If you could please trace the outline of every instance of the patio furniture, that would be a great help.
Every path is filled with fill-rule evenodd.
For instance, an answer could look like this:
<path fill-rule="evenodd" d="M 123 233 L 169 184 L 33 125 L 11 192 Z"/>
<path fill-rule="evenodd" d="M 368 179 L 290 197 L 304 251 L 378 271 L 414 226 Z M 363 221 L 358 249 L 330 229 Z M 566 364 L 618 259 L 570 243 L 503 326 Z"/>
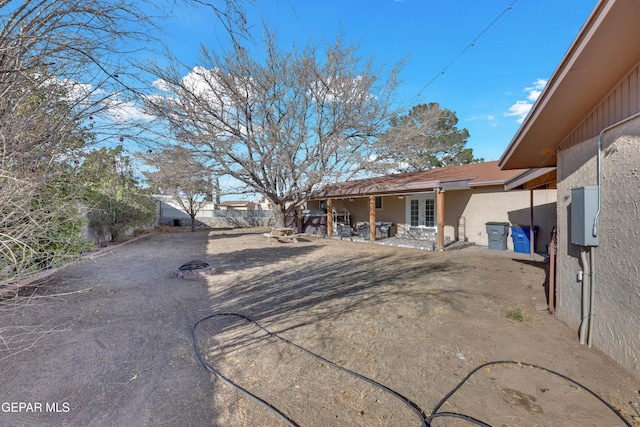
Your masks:
<path fill-rule="evenodd" d="M 275 242 L 290 241 L 298 243 L 297 236 L 292 228 L 284 227 L 286 228 L 273 228 L 270 233 L 264 233 L 264 236 L 266 236 L 270 242 L 275 243 Z"/>

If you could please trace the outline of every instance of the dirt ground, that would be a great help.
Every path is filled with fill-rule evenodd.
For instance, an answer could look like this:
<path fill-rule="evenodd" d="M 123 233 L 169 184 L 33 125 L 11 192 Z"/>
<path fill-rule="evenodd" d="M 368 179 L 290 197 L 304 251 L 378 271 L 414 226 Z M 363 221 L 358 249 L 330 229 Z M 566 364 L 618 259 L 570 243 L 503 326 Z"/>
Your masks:
<path fill-rule="evenodd" d="M 195 334 L 203 359 L 225 377 L 270 404 L 297 426 L 425 426 L 417 413 L 430 414 L 438 402 L 471 371 L 485 362 L 510 361 L 541 365 L 544 369 L 514 363 L 488 365 L 479 370 L 437 410 L 461 414 L 485 424 L 452 417 L 432 419 L 431 426 L 638 426 L 632 402 L 640 402 L 640 378 L 616 365 L 599 351 L 579 344 L 576 332 L 545 311 L 536 311 L 536 305 L 545 303 L 546 264 L 523 255 L 474 247 L 441 253 L 330 239 L 303 238 L 299 243 L 269 243 L 258 228 L 154 234 L 99 253 L 48 277 L 44 283 L 0 303 L 0 426 L 282 426 L 286 422 L 210 373 L 197 359 L 192 338 L 192 325 L 211 314 L 238 313 L 247 316 L 277 336 L 240 317 L 219 315 L 199 323 Z M 191 280 L 174 278 L 179 265 L 194 259 L 205 260 L 217 270 L 214 275 Z M 385 386 L 420 409 L 413 410 L 394 395 L 333 365 L 329 361 Z M 590 389 L 624 416 L 626 423 L 583 387 Z M 325 358 L 319 359 L 296 346 Z"/>

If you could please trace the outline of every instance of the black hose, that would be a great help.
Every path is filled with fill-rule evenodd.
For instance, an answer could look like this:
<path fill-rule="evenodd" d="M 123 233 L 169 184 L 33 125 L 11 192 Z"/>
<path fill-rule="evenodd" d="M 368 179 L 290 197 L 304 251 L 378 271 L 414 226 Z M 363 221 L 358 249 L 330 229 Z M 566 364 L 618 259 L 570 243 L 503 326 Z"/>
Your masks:
<path fill-rule="evenodd" d="M 234 316 L 245 320 L 255 325 L 270 336 L 280 340 L 285 343 L 292 346 L 317 359 L 348 374 L 360 379 L 378 388 L 391 395 L 410 408 L 421 422 L 421 427 L 427 427 L 424 414 L 417 404 L 391 389 L 369 378 L 343 367 L 296 344 L 268 330 L 254 320 L 244 315 L 236 313 L 217 313 L 206 317 L 197 322 L 192 329 L 192 335 L 197 356 L 200 361 L 209 371 L 213 373 L 224 382 L 232 387 L 237 389 L 252 399 L 264 404 L 265 402 L 225 378 L 213 368 L 208 365 L 204 360 L 199 351 L 195 334 L 195 330 L 198 324 L 214 317 L 227 316 Z M 270 410 L 287 422 L 294 423 L 278 410 L 267 404 Z"/>
<path fill-rule="evenodd" d="M 241 387 L 225 377 L 216 370 L 207 364 L 200 352 L 197 344 L 196 329 L 199 324 L 213 317 L 227 315 L 227 313 L 221 313 L 208 316 L 195 323 L 192 329 L 192 336 L 195 349 L 196 355 L 201 364 L 210 372 L 227 385 L 235 389 L 250 399 L 263 406 L 279 418 L 286 424 L 291 427 L 298 427 L 300 426 L 276 408 L 267 402 Z"/>
<path fill-rule="evenodd" d="M 524 362 L 506 360 L 504 361 L 494 361 L 485 363 L 477 367 L 470 372 L 448 393 L 438 403 L 434 408 L 430 417 L 427 417 L 427 424 L 433 418 L 442 405 L 462 387 L 466 381 L 478 371 L 487 366 L 502 364 L 503 365 L 512 365 L 525 366 L 545 371 L 568 381 L 583 389 L 596 398 L 613 412 L 629 427 L 633 427 L 624 417 L 624 416 L 611 405 L 590 389 L 573 379 L 553 370 L 537 365 Z"/>
<path fill-rule="evenodd" d="M 455 413 L 447 412 L 443 412 L 441 413 L 435 413 L 425 418 L 427 425 L 430 426 L 431 421 L 436 418 L 455 418 L 464 420 L 476 425 L 483 427 L 492 427 L 492 426 L 474 418 L 467 415 Z"/>
<path fill-rule="evenodd" d="M 489 362 L 482 364 L 471 371 L 448 393 L 439 401 L 427 417 L 424 412 L 417 404 L 393 390 L 369 378 L 343 367 L 296 344 L 270 331 L 254 320 L 244 315 L 237 313 L 214 313 L 196 322 L 192 328 L 192 337 L 197 358 L 204 367 L 223 382 L 263 406 L 278 417 L 290 427 L 300 427 L 296 423 L 272 405 L 249 392 L 225 377 L 212 367 L 207 364 L 200 352 L 197 342 L 196 329 L 199 324 L 215 317 L 230 316 L 240 318 L 256 326 L 268 335 L 296 348 L 305 353 L 348 374 L 360 379 L 378 388 L 391 395 L 410 408 L 419 419 L 422 427 L 430 427 L 433 419 L 446 417 L 461 419 L 482 427 L 491 427 L 491 425 L 467 415 L 449 412 L 438 412 L 442 405 L 449 399 L 477 372 L 485 367 L 493 365 L 511 365 L 524 366 L 542 370 L 557 376 L 574 384 L 591 394 L 607 407 L 629 427 L 634 427 L 616 409 L 593 391 L 576 381 L 562 374 L 538 365 L 523 362 L 506 360 Z"/>

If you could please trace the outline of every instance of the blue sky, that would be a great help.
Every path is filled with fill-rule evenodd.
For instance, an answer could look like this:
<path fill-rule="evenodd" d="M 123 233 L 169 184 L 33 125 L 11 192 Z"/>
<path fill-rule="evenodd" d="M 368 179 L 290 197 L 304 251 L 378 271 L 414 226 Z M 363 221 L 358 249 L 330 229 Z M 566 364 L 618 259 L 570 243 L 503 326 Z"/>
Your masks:
<path fill-rule="evenodd" d="M 249 23 L 260 29 L 260 18 L 277 31 L 281 43 L 302 45 L 311 39 L 317 42 L 330 41 L 342 30 L 346 39 L 359 45 L 361 57 L 372 57 L 379 63 L 394 63 L 405 57 L 409 59 L 400 76 L 402 81 L 398 94 L 399 102 L 408 109 L 419 103 L 435 102 L 455 112 L 459 120 L 459 126 L 469 129 L 468 147 L 473 148 L 475 156 L 488 160 L 498 160 L 521 124 L 522 114 L 527 112 L 547 80 L 553 73 L 596 4 L 596 0 L 340 0 L 258 1 L 248 7 Z M 216 33 L 222 34 L 221 28 L 215 28 L 208 9 L 190 10 L 175 8 L 172 20 L 167 21 L 167 41 L 171 49 L 182 61 L 192 66 L 199 65 L 197 59 L 200 42 L 208 46 L 217 45 Z"/>

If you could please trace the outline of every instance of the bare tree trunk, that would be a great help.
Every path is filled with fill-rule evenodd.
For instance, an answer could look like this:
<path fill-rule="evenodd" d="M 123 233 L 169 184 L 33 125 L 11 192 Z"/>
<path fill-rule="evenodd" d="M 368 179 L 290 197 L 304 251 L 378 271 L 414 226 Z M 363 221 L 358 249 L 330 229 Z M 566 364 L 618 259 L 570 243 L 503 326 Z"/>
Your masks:
<path fill-rule="evenodd" d="M 214 180 L 214 188 L 215 200 L 211 200 L 216 203 L 215 204 L 216 206 L 220 205 L 221 201 L 221 195 L 219 177 L 215 175 Z"/>
<path fill-rule="evenodd" d="M 276 228 L 282 228 L 286 226 L 286 209 L 284 205 L 278 204 L 273 204 L 273 208 L 275 225 Z"/>

